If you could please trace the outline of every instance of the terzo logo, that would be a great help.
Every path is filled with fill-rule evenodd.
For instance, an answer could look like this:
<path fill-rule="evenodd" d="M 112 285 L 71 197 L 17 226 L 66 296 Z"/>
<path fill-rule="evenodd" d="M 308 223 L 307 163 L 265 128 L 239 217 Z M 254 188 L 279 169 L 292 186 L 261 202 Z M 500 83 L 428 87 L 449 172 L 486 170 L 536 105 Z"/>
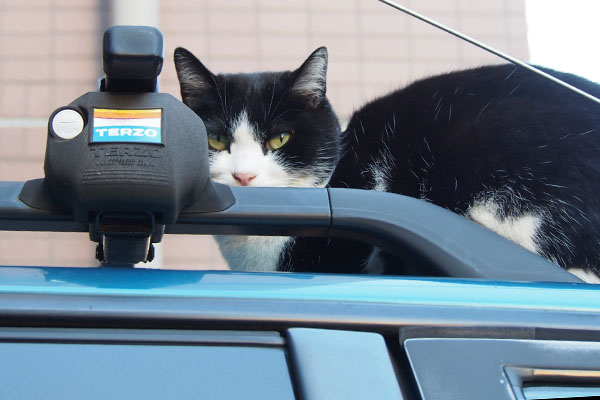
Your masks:
<path fill-rule="evenodd" d="M 121 145 L 117 146 L 108 146 L 90 147 L 91 154 L 96 158 L 103 157 L 124 157 L 147 158 L 162 158 L 162 153 L 161 148 L 152 147 L 152 148 L 130 145 Z"/>
<path fill-rule="evenodd" d="M 105 135 L 112 136 L 117 136 L 150 137 L 155 137 L 158 135 L 158 131 L 153 128 L 124 128 L 96 128 L 96 131 L 100 137 L 104 137 Z"/>
<path fill-rule="evenodd" d="M 150 143 L 161 143 L 161 128 L 156 127 L 132 126 L 103 126 L 99 127 L 94 127 L 93 133 L 92 142 L 127 142 Z"/>

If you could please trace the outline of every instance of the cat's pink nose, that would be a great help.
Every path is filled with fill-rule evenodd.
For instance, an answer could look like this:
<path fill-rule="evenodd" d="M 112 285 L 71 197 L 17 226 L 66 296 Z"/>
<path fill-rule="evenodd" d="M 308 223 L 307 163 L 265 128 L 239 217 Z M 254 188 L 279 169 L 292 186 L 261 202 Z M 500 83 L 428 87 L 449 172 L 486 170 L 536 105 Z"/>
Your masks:
<path fill-rule="evenodd" d="M 242 186 L 248 186 L 252 180 L 256 179 L 256 174 L 250 173 L 237 173 L 237 172 L 233 174 L 234 179 L 238 181 Z"/>

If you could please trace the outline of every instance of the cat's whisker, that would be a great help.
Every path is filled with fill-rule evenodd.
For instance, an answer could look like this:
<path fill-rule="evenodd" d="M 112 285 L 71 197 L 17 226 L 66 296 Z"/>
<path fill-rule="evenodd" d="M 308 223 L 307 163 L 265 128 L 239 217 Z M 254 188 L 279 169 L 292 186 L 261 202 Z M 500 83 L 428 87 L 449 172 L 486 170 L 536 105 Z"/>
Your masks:
<path fill-rule="evenodd" d="M 543 183 L 543 185 L 551 187 L 564 189 L 568 189 L 568 187 L 567 186 L 555 184 Z"/>
<path fill-rule="evenodd" d="M 230 106 L 229 108 L 228 106 L 227 95 L 227 84 L 228 82 L 226 77 L 224 75 L 223 80 L 223 87 L 224 85 L 223 94 L 223 108 L 225 111 L 225 115 L 227 116 L 232 115 Z"/>
<path fill-rule="evenodd" d="M 431 149 L 429 145 L 429 143 L 427 139 L 428 138 L 424 136 L 423 139 L 428 151 L 431 153 Z"/>
<path fill-rule="evenodd" d="M 503 81 L 506 82 L 509 78 L 513 76 L 513 74 L 517 71 L 518 67 L 516 65 L 512 70 L 506 77 Z"/>
<path fill-rule="evenodd" d="M 362 122 L 363 121 L 359 119 L 358 121 L 361 127 L 361 130 L 363 134 L 365 134 L 365 130 L 364 126 Z M 354 132 L 356 138 L 356 133 L 354 130 Z M 358 139 L 357 140 L 358 142 Z"/>
<path fill-rule="evenodd" d="M 298 112 L 300 113 L 304 110 L 298 109 L 289 109 L 279 114 L 275 117 L 272 119 L 271 123 L 273 124 L 277 124 L 278 122 L 289 114 L 293 112 Z"/>
<path fill-rule="evenodd" d="M 443 96 L 441 96 L 435 108 L 435 115 L 433 120 L 434 124 L 436 122 L 440 112 L 442 108 L 442 104 Z"/>
<path fill-rule="evenodd" d="M 267 116 L 269 116 L 271 112 L 271 108 L 273 103 L 275 93 L 276 79 L 277 78 L 273 77 L 272 87 L 271 94 L 268 111 L 267 112 Z"/>
<path fill-rule="evenodd" d="M 509 93 L 509 96 L 513 95 L 520 87 L 522 85 L 517 85 L 516 87 L 512 89 Z"/>
<path fill-rule="evenodd" d="M 593 129 L 577 134 L 579 136 L 583 136 L 593 132 L 597 131 L 597 129 Z"/>
<path fill-rule="evenodd" d="M 479 118 L 483 113 L 491 104 L 491 102 L 488 102 L 479 112 L 476 118 L 476 119 L 480 119 Z"/>

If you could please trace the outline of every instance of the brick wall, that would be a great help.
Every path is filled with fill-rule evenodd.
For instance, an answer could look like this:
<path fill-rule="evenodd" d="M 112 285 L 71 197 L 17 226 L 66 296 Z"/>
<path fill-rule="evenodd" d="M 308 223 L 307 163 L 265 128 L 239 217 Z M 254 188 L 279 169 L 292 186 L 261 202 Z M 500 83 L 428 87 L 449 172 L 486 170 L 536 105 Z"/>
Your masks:
<path fill-rule="evenodd" d="M 327 45 L 330 52 L 328 94 L 338 114 L 345 117 L 366 101 L 420 77 L 467 66 L 499 62 L 496 58 L 374 0 L 228 0 L 171 0 L 161 2 L 159 17 L 165 40 L 165 63 L 161 80 L 161 90 L 179 97 L 172 57 L 174 47 L 183 46 L 192 51 L 215 73 L 223 72 L 294 69 L 318 46 Z M 101 33 L 110 20 L 109 2 L 97 0 L 0 0 L 0 180 L 23 180 L 41 177 L 45 145 L 46 119 L 55 108 L 67 104 L 86 91 L 95 90 L 97 76 L 101 75 L 100 48 Z M 405 0 L 402 4 L 522 59 L 528 59 L 524 0 Z M 92 246 L 85 234 L 12 233 L 0 232 L 0 264 L 65 265 L 94 266 Z M 212 268 L 224 265 L 210 237 L 166 236 L 163 248 L 164 265 L 173 268 Z"/>
<path fill-rule="evenodd" d="M 295 69 L 317 47 L 325 45 L 330 49 L 330 63 L 328 77 L 328 93 L 337 112 L 345 117 L 367 100 L 420 77 L 467 66 L 498 62 L 499 59 L 375 0 L 235 1 L 178 1 L 164 2 L 161 12 L 161 28 L 165 35 L 165 68 L 162 78 L 162 89 L 177 94 L 177 82 L 171 58 L 175 46 L 183 46 L 195 53 L 208 68 L 215 72 L 224 72 Z M 501 0 L 489 1 L 467 0 L 404 0 L 404 5 L 522 59 L 528 59 L 524 0 Z"/>
<path fill-rule="evenodd" d="M 107 11 L 100 2 L 76 0 L 0 0 L 0 180 L 24 180 L 42 177 L 47 118 L 54 109 L 67 104 L 81 94 L 95 89 L 95 78 L 100 75 L 99 52 L 99 33 Z M 58 234 L 15 232 L 0 232 L 0 265 L 21 264 L 44 265 L 92 265 L 93 247 L 84 234 L 62 233 Z"/>

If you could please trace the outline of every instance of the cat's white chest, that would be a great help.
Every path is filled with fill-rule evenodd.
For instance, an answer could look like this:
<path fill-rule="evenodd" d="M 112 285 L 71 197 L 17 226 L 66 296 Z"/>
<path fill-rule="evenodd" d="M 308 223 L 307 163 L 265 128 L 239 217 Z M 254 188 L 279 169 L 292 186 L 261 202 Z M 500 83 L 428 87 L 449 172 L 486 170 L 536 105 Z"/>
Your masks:
<path fill-rule="evenodd" d="M 231 269 L 245 271 L 270 272 L 277 271 L 280 258 L 285 248 L 291 243 L 293 239 L 289 237 L 273 236 L 215 236 L 221 252 L 228 263 Z"/>

